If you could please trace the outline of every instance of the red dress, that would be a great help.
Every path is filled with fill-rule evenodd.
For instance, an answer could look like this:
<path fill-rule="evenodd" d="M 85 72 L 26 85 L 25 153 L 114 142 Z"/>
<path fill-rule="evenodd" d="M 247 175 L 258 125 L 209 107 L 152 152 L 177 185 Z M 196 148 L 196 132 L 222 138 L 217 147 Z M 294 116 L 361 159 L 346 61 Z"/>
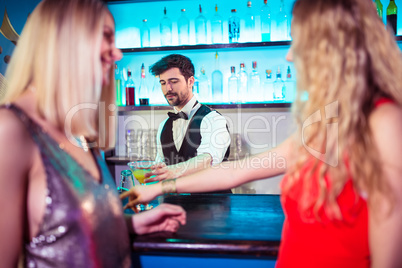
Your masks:
<path fill-rule="evenodd" d="M 370 263 L 368 241 L 368 214 L 366 201 L 354 191 L 351 181 L 348 181 L 345 185 L 344 189 L 338 198 L 338 203 L 344 217 L 344 221 L 332 221 L 325 217 L 324 213 L 320 213 L 320 219 L 316 219 L 313 215 L 308 218 L 308 222 L 304 221 L 306 216 L 300 214 L 297 195 L 281 195 L 281 201 L 285 215 L 285 219 L 282 232 L 282 237 L 277 264 L 277 268 L 290 267 L 299 267 L 342 268 L 351 267 L 349 268 L 369 267 Z M 292 190 L 293 193 L 302 187 L 302 182 L 296 184 Z M 307 168 L 312 166 L 306 165 Z M 352 213 L 344 213 L 348 211 Z"/>
<path fill-rule="evenodd" d="M 337 200 L 338 204 L 343 216 L 343 221 L 332 221 L 327 218 L 324 213 L 320 213 L 320 219 L 319 220 L 312 216 L 308 217 L 308 221 L 303 220 L 306 214 L 301 214 L 298 201 L 300 198 L 303 185 L 303 179 L 299 180 L 289 191 L 288 193 L 281 196 L 282 205 L 285 215 L 285 219 L 282 232 L 282 237 L 277 264 L 277 268 L 293 267 L 326 268 L 351 268 L 370 267 L 370 254 L 368 240 L 368 212 L 366 200 L 357 193 L 353 187 L 352 181 L 349 178 Z M 313 166 L 314 161 L 307 161 L 300 173 L 301 178 L 305 178 L 309 173 Z M 383 104 L 392 102 L 392 100 L 383 98 L 376 102 L 376 107 Z M 318 184 L 312 186 L 311 195 L 317 194 L 318 188 Z M 309 179 L 316 181 L 316 175 L 312 174 Z M 282 184 L 285 184 L 288 179 L 287 175 L 283 179 Z"/>

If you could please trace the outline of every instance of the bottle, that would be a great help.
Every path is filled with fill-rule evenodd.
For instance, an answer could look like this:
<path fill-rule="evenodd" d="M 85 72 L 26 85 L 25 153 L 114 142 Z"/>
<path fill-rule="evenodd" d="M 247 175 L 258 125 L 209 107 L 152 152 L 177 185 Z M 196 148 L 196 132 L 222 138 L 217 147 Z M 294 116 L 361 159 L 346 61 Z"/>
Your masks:
<path fill-rule="evenodd" d="M 218 13 L 218 7 L 216 4 L 215 9 L 215 14 L 212 19 L 211 22 L 211 29 L 212 33 L 211 38 L 212 43 L 216 44 L 217 43 L 223 43 L 223 27 L 222 18 Z"/>
<path fill-rule="evenodd" d="M 264 0 L 264 4 L 261 8 L 260 18 L 261 22 L 261 38 L 262 42 L 272 41 L 271 40 L 271 11 L 270 7 L 267 3 L 267 0 Z"/>
<path fill-rule="evenodd" d="M 236 43 L 239 41 L 240 35 L 240 20 L 236 15 L 236 9 L 232 9 L 231 11 L 231 15 L 228 21 L 228 29 L 229 43 Z"/>
<path fill-rule="evenodd" d="M 274 82 L 274 92 L 273 97 L 274 101 L 283 101 L 285 98 L 285 88 L 284 83 L 281 77 L 281 73 L 279 65 L 278 67 L 276 76 L 276 80 Z"/>
<path fill-rule="evenodd" d="M 150 45 L 150 30 L 147 24 L 147 19 L 144 19 L 142 25 L 141 30 L 140 28 L 141 38 L 141 47 L 149 47 Z"/>
<path fill-rule="evenodd" d="M 240 65 L 240 70 L 238 74 L 239 78 L 239 86 L 238 97 L 239 101 L 244 102 L 246 101 L 246 97 L 248 92 L 248 76 L 246 71 L 245 70 L 245 65 L 246 64 L 242 63 Z"/>
<path fill-rule="evenodd" d="M 244 37 L 243 42 L 255 42 L 255 17 L 252 10 L 251 5 L 251 1 L 248 1 L 247 4 L 247 10 L 245 18 L 245 26 Z"/>
<path fill-rule="evenodd" d="M 202 15 L 202 11 L 201 4 L 199 6 L 199 12 L 200 12 L 199 16 L 196 17 L 195 22 L 196 40 L 196 44 L 206 44 L 207 34 L 207 22 L 206 18 Z"/>
<path fill-rule="evenodd" d="M 167 13 L 166 7 L 164 7 L 164 16 L 160 22 L 160 32 L 161 42 L 161 46 L 171 46 L 172 44 L 172 23 L 170 19 L 168 18 Z"/>
<path fill-rule="evenodd" d="M 149 103 L 152 104 L 164 104 L 165 102 L 165 100 L 162 93 L 161 88 L 160 82 L 158 76 L 154 76 L 153 81 L 152 91 L 150 94 L 150 99 Z"/>
<path fill-rule="evenodd" d="M 149 105 L 149 95 L 147 83 L 145 75 L 145 67 L 143 62 L 141 68 L 141 73 L 140 84 L 138 92 L 138 101 L 139 105 Z"/>
<path fill-rule="evenodd" d="M 275 33 L 276 31 L 275 40 L 274 38 L 275 41 L 280 40 L 288 40 L 289 30 L 289 24 L 288 17 L 285 11 L 285 7 L 284 0 L 281 0 L 279 11 L 276 16 L 275 20 L 276 22 Z"/>
<path fill-rule="evenodd" d="M 232 103 L 237 103 L 239 100 L 239 96 L 238 92 L 239 88 L 239 81 L 238 77 L 235 72 L 235 66 L 231 66 L 231 75 L 228 79 L 228 94 L 230 97 L 229 101 Z"/>
<path fill-rule="evenodd" d="M 179 45 L 188 45 L 189 43 L 189 38 L 190 24 L 188 19 L 185 14 L 186 9 L 181 9 L 181 15 L 177 23 L 178 31 L 178 40 Z"/>
<path fill-rule="evenodd" d="M 215 69 L 212 74 L 212 93 L 214 102 L 215 102 L 219 103 L 223 101 L 223 77 L 222 73 L 219 68 L 219 61 L 218 54 L 216 51 L 215 58 Z"/>
<path fill-rule="evenodd" d="M 264 89 L 263 96 L 265 101 L 271 101 L 273 100 L 274 92 L 272 74 L 272 70 L 268 69 L 266 71 L 266 77 L 264 83 Z"/>
<path fill-rule="evenodd" d="M 252 67 L 253 69 L 250 74 L 250 82 L 248 94 L 248 100 L 251 101 L 255 101 L 260 100 L 261 102 L 261 98 L 259 95 L 261 91 L 260 90 L 260 76 L 257 70 L 257 62 L 255 61 L 252 62 Z"/>
<path fill-rule="evenodd" d="M 198 93 L 199 101 L 202 102 L 211 102 L 212 100 L 212 96 L 211 91 L 209 85 L 209 81 L 207 75 L 206 75 L 204 67 L 201 67 L 200 72 L 200 74 L 198 78 Z"/>
<path fill-rule="evenodd" d="M 125 87 L 126 91 L 126 104 L 127 106 L 131 105 L 135 105 L 135 85 L 133 80 L 131 76 L 132 74 L 130 68 L 128 68 L 127 73 L 127 79 Z"/>
<path fill-rule="evenodd" d="M 389 4 L 387 8 L 387 13 L 386 17 L 387 21 L 387 28 L 389 27 L 393 32 L 396 36 L 397 32 L 397 7 L 394 0 L 390 0 Z"/>
<path fill-rule="evenodd" d="M 121 79 L 121 100 L 122 106 L 125 106 L 127 102 L 126 88 L 127 76 L 127 69 L 123 67 L 120 71 Z"/>
<path fill-rule="evenodd" d="M 125 105 L 125 101 L 123 104 L 122 101 L 122 89 L 121 84 L 122 86 L 121 74 L 117 64 L 115 64 L 115 78 L 116 96 L 116 104 L 117 106 L 121 106 Z"/>
<path fill-rule="evenodd" d="M 378 14 L 381 19 L 383 18 L 383 6 L 380 0 L 375 0 L 375 3 L 377 11 Z"/>
<path fill-rule="evenodd" d="M 291 102 L 293 102 L 295 98 L 296 88 L 295 82 L 292 77 L 290 66 L 287 67 L 287 72 L 285 84 L 286 92 L 286 101 Z"/>

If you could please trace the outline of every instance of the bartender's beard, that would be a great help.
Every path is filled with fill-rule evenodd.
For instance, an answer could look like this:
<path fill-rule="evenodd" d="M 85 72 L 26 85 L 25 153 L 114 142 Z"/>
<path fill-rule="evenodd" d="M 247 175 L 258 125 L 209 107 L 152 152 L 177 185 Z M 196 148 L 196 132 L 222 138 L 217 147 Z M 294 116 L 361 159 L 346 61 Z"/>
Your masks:
<path fill-rule="evenodd" d="M 169 93 L 165 95 L 165 97 L 170 106 L 176 106 L 180 105 L 186 100 L 186 96 L 178 94 L 179 93 Z M 168 100 L 167 95 L 173 95 L 176 97 L 170 100 Z"/>

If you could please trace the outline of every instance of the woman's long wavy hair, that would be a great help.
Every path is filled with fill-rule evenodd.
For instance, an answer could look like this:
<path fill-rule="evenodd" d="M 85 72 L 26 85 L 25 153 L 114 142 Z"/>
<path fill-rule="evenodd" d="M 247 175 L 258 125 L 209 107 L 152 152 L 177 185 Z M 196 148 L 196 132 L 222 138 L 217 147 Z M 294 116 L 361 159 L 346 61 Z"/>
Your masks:
<path fill-rule="evenodd" d="M 358 192 L 365 192 L 369 196 L 375 190 L 389 197 L 389 185 L 381 179 L 382 173 L 381 165 L 370 128 L 368 119 L 377 99 L 382 96 L 390 98 L 398 105 L 402 105 L 402 61 L 401 52 L 395 41 L 394 35 L 385 29 L 384 25 L 378 16 L 371 0 L 296 0 L 293 10 L 292 32 L 293 38 L 292 49 L 297 75 L 297 99 L 293 108 L 298 126 L 298 132 L 303 139 L 297 144 L 296 161 L 291 166 L 289 178 L 283 186 L 283 193 L 289 193 L 294 183 L 300 179 L 300 170 L 307 161 L 313 161 L 313 168 L 303 181 L 303 190 L 299 200 L 301 211 L 312 210 L 316 216 L 322 208 L 330 219 L 342 219 L 343 216 L 337 203 L 337 198 L 350 178 L 353 183 L 354 189 Z M 316 184 L 318 188 L 317 195 L 311 194 Z M 307 92 L 308 100 L 303 102 L 302 97 Z M 309 178 L 318 176 L 318 182 Z"/>
<path fill-rule="evenodd" d="M 114 129 L 109 129 L 108 120 L 114 113 L 107 109 L 109 104 L 115 104 L 115 91 L 113 82 L 102 89 L 102 67 L 100 59 L 100 55 L 104 18 L 109 11 L 104 3 L 99 0 L 45 0 L 40 2 L 28 19 L 14 52 L 6 72 L 7 86 L 6 94 L 0 103 L 13 102 L 33 83 L 36 88 L 36 95 L 38 99 L 37 107 L 40 115 L 55 126 L 69 137 L 82 135 L 92 140 L 98 139 L 97 146 L 104 148 L 114 145 Z M 110 81 L 114 81 L 114 70 L 111 70 L 109 75 Z M 99 112 L 103 105 L 104 111 Z"/>

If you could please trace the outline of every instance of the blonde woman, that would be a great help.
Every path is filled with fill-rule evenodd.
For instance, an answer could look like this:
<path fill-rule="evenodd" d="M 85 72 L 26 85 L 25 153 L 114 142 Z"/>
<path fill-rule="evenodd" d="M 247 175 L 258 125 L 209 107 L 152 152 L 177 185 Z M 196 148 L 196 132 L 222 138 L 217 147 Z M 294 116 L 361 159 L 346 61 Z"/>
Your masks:
<path fill-rule="evenodd" d="M 111 176 L 99 153 L 99 149 L 113 146 L 113 130 L 107 120 L 113 116 L 114 106 L 114 85 L 112 65 L 123 56 L 115 46 L 115 28 L 113 19 L 103 2 L 96 0 L 43 0 L 35 9 L 29 18 L 14 53 L 6 75 L 8 83 L 7 91 L 0 107 L 0 208 L 2 213 L 0 221 L 0 258 L 2 267 L 16 267 L 20 256 L 24 256 L 23 264 L 28 267 L 130 267 L 130 250 L 128 230 L 141 234 L 157 231 L 176 231 L 180 223 L 185 224 L 185 213 L 181 207 L 170 205 L 163 205 L 154 210 L 124 219 L 122 207 Z"/>
<path fill-rule="evenodd" d="M 294 6 L 292 28 L 293 41 L 287 59 L 294 60 L 298 76 L 298 91 L 299 101 L 295 102 L 294 113 L 298 123 L 298 131 L 278 147 L 247 159 L 248 165 L 231 162 L 188 176 L 134 189 L 120 197 L 130 196 L 132 203 L 147 201 L 165 192 L 199 192 L 228 189 L 255 180 L 286 173 L 281 184 L 282 193 L 281 200 L 286 217 L 284 223 L 277 267 L 402 267 L 402 257 L 400 253 L 402 246 L 402 109 L 402 62 L 401 53 L 392 35 L 387 31 L 378 16 L 371 0 L 297 0 Z M 287 165 L 267 167 L 266 160 L 273 156 L 286 160 Z M 308 93 L 308 100 L 304 102 L 299 100 L 304 91 Z"/>

